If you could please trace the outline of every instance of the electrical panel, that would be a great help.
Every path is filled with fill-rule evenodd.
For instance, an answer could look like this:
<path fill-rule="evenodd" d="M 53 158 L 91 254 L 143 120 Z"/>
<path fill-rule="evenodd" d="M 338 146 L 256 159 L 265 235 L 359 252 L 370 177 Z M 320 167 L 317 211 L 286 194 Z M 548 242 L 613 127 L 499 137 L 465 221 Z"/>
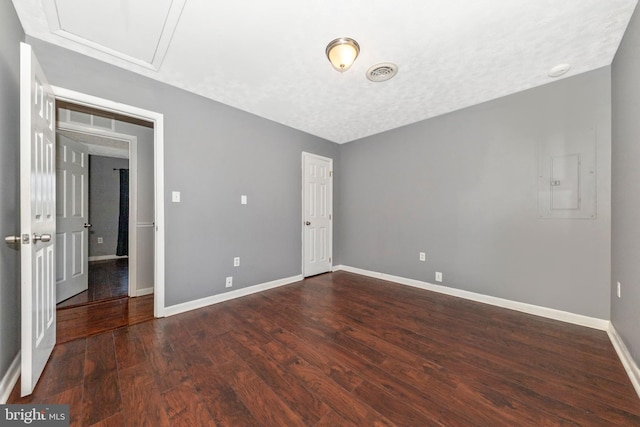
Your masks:
<path fill-rule="evenodd" d="M 540 218 L 575 219 L 596 219 L 596 131 L 592 127 L 569 134 L 561 134 L 550 137 L 540 143 L 538 149 L 538 212 Z"/>

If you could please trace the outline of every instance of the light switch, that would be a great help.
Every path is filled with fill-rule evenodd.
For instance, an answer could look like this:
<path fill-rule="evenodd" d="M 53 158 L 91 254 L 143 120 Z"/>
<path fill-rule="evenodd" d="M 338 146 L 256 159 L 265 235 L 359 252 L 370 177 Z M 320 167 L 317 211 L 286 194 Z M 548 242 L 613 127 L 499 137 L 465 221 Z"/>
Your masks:
<path fill-rule="evenodd" d="M 246 205 L 247 203 L 247 196 L 245 195 L 241 195 L 241 204 Z"/>
<path fill-rule="evenodd" d="M 172 202 L 177 203 L 179 203 L 181 201 L 180 198 L 180 192 L 178 191 L 173 191 L 172 194 Z"/>

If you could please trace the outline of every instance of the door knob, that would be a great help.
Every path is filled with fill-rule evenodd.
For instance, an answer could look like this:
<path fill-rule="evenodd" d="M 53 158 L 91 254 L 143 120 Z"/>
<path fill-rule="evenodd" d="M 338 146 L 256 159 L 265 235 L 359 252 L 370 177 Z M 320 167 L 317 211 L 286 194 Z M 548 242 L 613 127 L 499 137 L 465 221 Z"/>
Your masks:
<path fill-rule="evenodd" d="M 49 234 L 45 234 L 39 235 L 35 233 L 34 233 L 32 238 L 33 242 L 41 241 L 44 243 L 49 242 L 51 239 L 51 235 Z"/>
<path fill-rule="evenodd" d="M 311 223 L 310 221 L 306 221 L 305 224 L 306 225 L 308 226 L 312 224 Z"/>
<path fill-rule="evenodd" d="M 16 236 L 10 235 L 12 236 L 5 236 L 5 243 L 12 244 L 16 244 L 21 242 L 21 236 Z"/>
<path fill-rule="evenodd" d="M 92 227 L 92 224 L 88 223 L 84 223 L 84 228 L 88 228 Z"/>

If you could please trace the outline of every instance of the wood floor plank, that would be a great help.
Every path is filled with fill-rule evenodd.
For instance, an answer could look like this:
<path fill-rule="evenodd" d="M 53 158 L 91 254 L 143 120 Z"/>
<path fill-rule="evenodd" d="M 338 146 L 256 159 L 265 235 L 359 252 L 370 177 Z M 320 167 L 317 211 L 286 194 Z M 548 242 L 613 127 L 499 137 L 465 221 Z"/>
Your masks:
<path fill-rule="evenodd" d="M 356 425 L 341 416 L 332 410 L 331 412 L 324 416 L 319 422 L 314 425 L 314 427 L 357 427 Z"/>
<path fill-rule="evenodd" d="M 82 426 L 83 402 L 83 389 L 82 385 L 76 385 L 75 387 L 67 389 L 59 393 L 49 396 L 46 400 L 48 404 L 65 404 L 69 405 L 69 422 L 71 427 Z"/>
<path fill-rule="evenodd" d="M 304 426 L 305 424 L 300 416 L 299 416 L 283 402 L 273 390 L 247 365 L 240 358 L 236 358 L 224 366 L 225 377 L 233 389 L 253 416 L 263 425 Z"/>
<path fill-rule="evenodd" d="M 206 427 L 215 427 L 215 424 L 210 414 L 195 388 L 188 380 L 180 385 L 162 393 L 166 411 L 168 415 L 171 426 L 182 426 L 189 427 L 193 426 Z"/>
<path fill-rule="evenodd" d="M 123 405 L 123 415 L 128 424 L 135 426 L 162 427 L 170 425 L 168 416 L 165 410 L 165 403 L 154 381 L 154 377 L 148 365 L 144 364 L 139 364 L 118 371 Z"/>
<path fill-rule="evenodd" d="M 160 392 L 161 392 L 179 385 L 188 378 L 184 365 L 180 361 L 168 340 L 159 340 L 148 323 L 143 325 L 138 330 L 147 357 L 147 361 L 153 372 L 154 378 Z"/>
<path fill-rule="evenodd" d="M 141 338 L 137 330 L 133 328 L 119 328 L 113 331 L 113 335 L 116 354 L 116 359 L 119 369 L 122 369 L 142 363 L 146 362 L 146 355 L 142 343 Z"/>
<path fill-rule="evenodd" d="M 196 376 L 192 376 L 191 380 L 206 408 L 211 415 L 216 425 L 230 427 L 259 425 L 258 421 L 256 420 L 242 401 L 223 376 L 219 366 L 210 365 L 210 366 L 202 368 Z"/>
<path fill-rule="evenodd" d="M 240 426 L 451 426 L 640 426 L 640 402 L 605 332 L 582 327 L 340 271 L 309 278 L 293 284 L 170 317 L 132 324 L 128 305 L 119 328 L 100 331 L 114 319 L 103 320 L 96 329 L 86 328 L 80 338 L 57 345 L 31 397 L 19 398 L 19 384 L 12 392 L 8 403 L 69 403 L 72 425 L 125 426 L 129 425 Z M 90 312 L 80 314 L 69 312 L 61 324 L 86 323 Z M 152 297 L 143 304 L 152 313 Z M 101 316 L 115 312 L 106 306 Z"/>
<path fill-rule="evenodd" d="M 245 360 L 251 368 L 289 407 L 293 411 L 300 416 L 306 425 L 313 425 L 329 412 L 329 408 L 314 394 L 310 391 L 292 375 L 285 370 L 263 351 L 261 347 L 240 330 L 230 335 L 238 345 L 233 346 L 234 351 Z"/>
<path fill-rule="evenodd" d="M 89 426 L 106 419 L 122 411 L 122 404 L 118 380 L 118 374 L 115 370 L 84 381 L 82 418 L 82 425 Z"/>
<path fill-rule="evenodd" d="M 56 331 L 58 344 L 69 342 L 77 339 L 112 330 L 125 326 L 148 321 L 153 319 L 153 295 L 134 298 L 126 298 L 104 301 L 89 305 L 66 308 L 57 310 L 57 324 Z"/>

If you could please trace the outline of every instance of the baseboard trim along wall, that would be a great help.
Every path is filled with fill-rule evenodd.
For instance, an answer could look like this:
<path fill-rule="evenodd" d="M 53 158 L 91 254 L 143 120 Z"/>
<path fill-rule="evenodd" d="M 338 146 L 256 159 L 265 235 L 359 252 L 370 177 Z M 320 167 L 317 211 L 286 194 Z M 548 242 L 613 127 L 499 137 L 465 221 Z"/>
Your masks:
<path fill-rule="evenodd" d="M 154 287 L 152 286 L 153 287 L 149 287 L 137 290 L 135 296 L 138 297 L 139 297 L 152 294 L 154 293 Z"/>
<path fill-rule="evenodd" d="M 607 320 L 595 318 L 563 311 L 484 295 L 420 281 L 347 266 L 340 265 L 333 267 L 333 271 L 344 271 L 389 281 L 462 298 L 518 311 L 591 328 L 606 331 L 612 344 L 620 359 L 636 392 L 640 398 L 640 370 L 620 336 L 611 322 Z"/>
<path fill-rule="evenodd" d="M 19 378 L 21 369 L 21 353 L 20 350 L 12 362 L 9 368 L 3 377 L 0 381 L 0 404 L 5 404 L 9 397 Z"/>
<path fill-rule="evenodd" d="M 625 369 L 638 396 L 640 397 L 640 369 L 634 360 L 625 344 L 612 323 L 611 322 L 607 331 L 609 337 Z"/>
<path fill-rule="evenodd" d="M 468 291 L 443 286 L 417 280 L 400 277 L 342 265 L 333 267 L 333 271 L 337 271 L 341 270 L 370 277 L 377 278 L 405 285 L 440 293 L 458 297 L 465 299 L 488 304 L 548 318 L 604 331 L 608 330 L 610 322 L 608 320 L 600 319 L 535 305 L 513 301 L 501 298 L 489 296 Z"/>
<path fill-rule="evenodd" d="M 249 295 L 294 283 L 303 280 L 303 276 L 301 275 L 291 277 L 255 285 L 240 289 L 188 302 L 167 307 L 164 310 L 164 316 L 170 316 L 200 308 Z"/>
<path fill-rule="evenodd" d="M 93 261 L 97 261 L 110 260 L 124 258 L 128 258 L 127 254 L 123 256 L 111 255 L 104 255 L 102 256 L 91 256 L 87 258 L 89 262 Z"/>

